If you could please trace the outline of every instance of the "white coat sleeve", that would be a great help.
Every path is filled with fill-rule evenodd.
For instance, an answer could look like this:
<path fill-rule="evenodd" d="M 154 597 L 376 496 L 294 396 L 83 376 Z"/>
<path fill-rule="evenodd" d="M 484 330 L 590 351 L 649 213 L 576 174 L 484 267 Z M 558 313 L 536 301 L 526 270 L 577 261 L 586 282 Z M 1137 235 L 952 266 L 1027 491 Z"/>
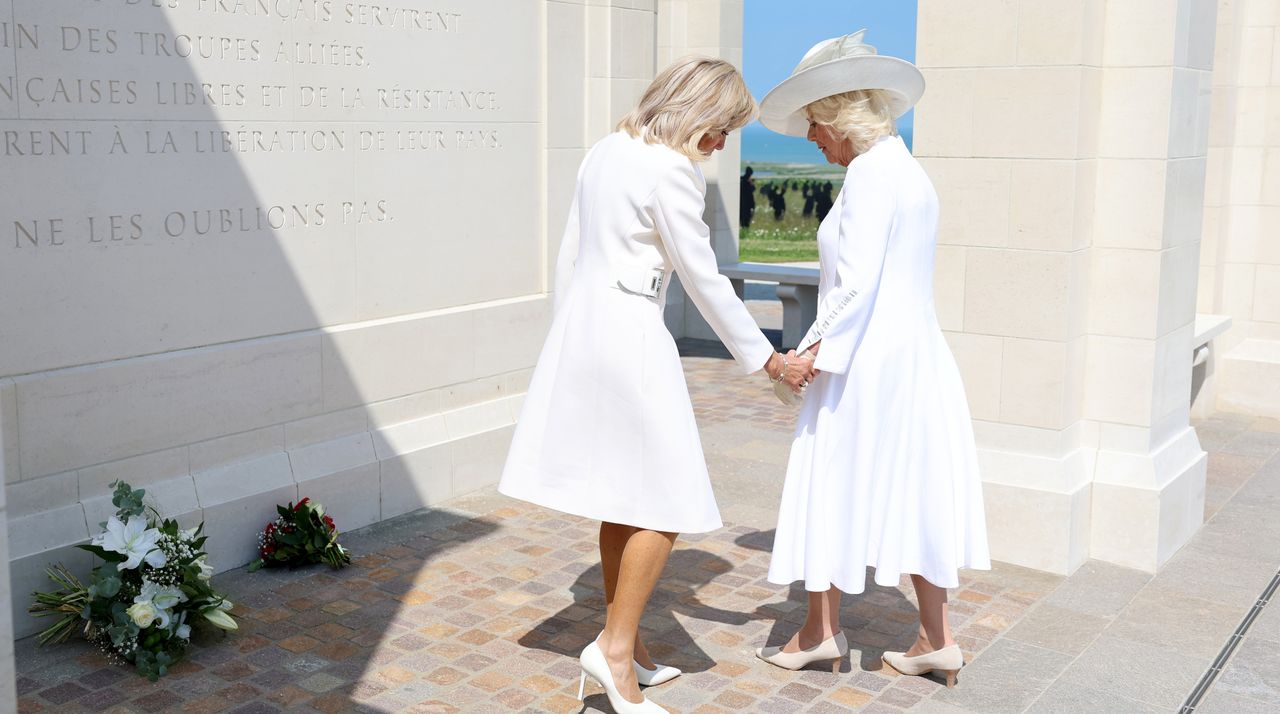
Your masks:
<path fill-rule="evenodd" d="M 562 238 L 556 262 L 554 277 L 554 312 L 558 313 L 564 301 L 574 269 L 579 250 L 580 235 L 579 202 L 578 198 L 581 188 L 580 183 L 575 189 L 574 195 L 569 211 L 566 228 Z"/>
<path fill-rule="evenodd" d="M 693 165 L 685 161 L 664 169 L 651 200 L 654 221 L 667 255 L 680 279 L 682 285 L 702 315 L 734 357 L 741 369 L 748 374 L 762 369 L 774 351 L 744 304 L 737 296 L 729 280 L 719 273 L 717 260 L 710 243 L 710 230 L 702 217 L 705 205 L 704 182 Z"/>
<path fill-rule="evenodd" d="M 817 320 L 809 335 L 820 331 L 821 346 L 813 367 L 824 372 L 843 374 L 850 368 L 855 353 L 868 325 L 878 293 L 895 212 L 895 199 L 891 191 L 873 175 L 854 170 L 849 174 L 842 192 L 838 241 L 837 275 L 833 288 L 818 307 Z"/>

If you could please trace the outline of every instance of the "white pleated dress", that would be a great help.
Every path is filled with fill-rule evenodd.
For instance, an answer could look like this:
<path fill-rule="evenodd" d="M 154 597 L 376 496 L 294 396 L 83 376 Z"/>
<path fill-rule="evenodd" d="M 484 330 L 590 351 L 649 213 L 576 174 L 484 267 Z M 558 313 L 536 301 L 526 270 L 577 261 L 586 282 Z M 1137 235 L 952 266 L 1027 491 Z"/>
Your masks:
<path fill-rule="evenodd" d="M 957 587 L 959 568 L 990 569 L 981 487 L 971 420 L 959 371 L 935 316 L 933 277 L 939 206 L 931 182 L 899 137 L 887 137 L 851 162 L 840 197 L 818 230 L 821 273 L 818 318 L 822 339 L 815 367 L 823 371 L 808 388 L 800 413 L 788 465 L 768 579 L 780 585 L 802 580 L 807 591 L 824 591 L 833 586 L 852 594 L 864 592 L 866 567 L 875 567 L 875 583 L 895 587 L 902 574 L 918 574 L 939 587 Z"/>
<path fill-rule="evenodd" d="M 701 533 L 721 526 L 677 347 L 662 318 L 666 289 L 672 270 L 679 274 L 683 288 L 747 374 L 761 369 L 774 351 L 729 282 L 719 271 L 704 216 L 705 182 L 699 168 L 679 152 L 617 132 L 596 143 L 583 162 L 556 268 L 555 314 L 519 417 L 499 488 L 503 494 L 581 517 L 667 532 Z M 649 295 L 655 276 L 662 276 L 662 289 Z"/>

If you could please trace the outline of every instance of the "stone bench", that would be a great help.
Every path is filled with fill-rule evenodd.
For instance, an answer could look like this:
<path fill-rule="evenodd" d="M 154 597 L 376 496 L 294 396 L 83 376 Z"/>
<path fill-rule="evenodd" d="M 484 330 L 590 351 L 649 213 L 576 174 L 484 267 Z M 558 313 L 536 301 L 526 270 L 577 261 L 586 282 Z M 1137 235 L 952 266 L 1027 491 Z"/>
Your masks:
<path fill-rule="evenodd" d="M 1216 396 L 1214 387 L 1215 357 L 1211 348 L 1212 340 L 1228 330 L 1232 323 L 1230 316 L 1203 314 L 1197 314 L 1194 321 L 1191 400 L 1193 417 L 1203 418 L 1212 414 L 1216 409 Z M 1204 399 L 1198 399 L 1203 393 Z"/>
<path fill-rule="evenodd" d="M 730 279 L 740 299 L 744 297 L 744 284 L 746 280 L 777 283 L 776 293 L 783 306 L 783 330 L 782 345 L 785 350 L 797 347 L 808 329 L 816 319 L 818 296 L 819 270 L 815 268 L 771 264 L 739 262 L 720 266 L 720 272 Z"/>

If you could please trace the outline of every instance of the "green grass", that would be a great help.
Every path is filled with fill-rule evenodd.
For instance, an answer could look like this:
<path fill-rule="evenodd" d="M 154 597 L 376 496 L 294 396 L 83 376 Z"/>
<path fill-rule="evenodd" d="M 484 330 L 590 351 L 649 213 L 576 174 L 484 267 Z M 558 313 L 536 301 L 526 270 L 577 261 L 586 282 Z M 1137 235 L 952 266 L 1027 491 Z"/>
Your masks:
<path fill-rule="evenodd" d="M 756 182 L 756 205 L 751 226 L 740 231 L 740 260 L 747 262 L 762 262 L 767 263 L 813 261 L 818 260 L 818 248 L 816 240 L 818 221 L 816 214 L 806 218 L 802 215 L 804 199 L 799 189 L 788 189 L 786 196 L 786 210 L 781 220 L 775 220 L 772 209 L 759 190 L 766 184 L 784 179 L 758 178 Z M 841 181 L 833 180 L 833 200 L 839 190 Z"/>

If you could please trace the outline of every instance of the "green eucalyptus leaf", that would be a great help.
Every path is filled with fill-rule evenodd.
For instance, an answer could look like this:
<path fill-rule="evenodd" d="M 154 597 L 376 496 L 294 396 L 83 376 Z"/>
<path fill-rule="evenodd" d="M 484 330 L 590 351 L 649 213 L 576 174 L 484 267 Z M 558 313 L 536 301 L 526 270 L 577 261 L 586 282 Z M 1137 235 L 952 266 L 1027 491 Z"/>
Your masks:
<path fill-rule="evenodd" d="M 127 556 L 113 551 L 109 551 L 100 546 L 89 544 L 81 544 L 76 546 L 77 548 L 91 553 L 104 561 L 111 563 L 123 562 L 127 560 Z"/>

